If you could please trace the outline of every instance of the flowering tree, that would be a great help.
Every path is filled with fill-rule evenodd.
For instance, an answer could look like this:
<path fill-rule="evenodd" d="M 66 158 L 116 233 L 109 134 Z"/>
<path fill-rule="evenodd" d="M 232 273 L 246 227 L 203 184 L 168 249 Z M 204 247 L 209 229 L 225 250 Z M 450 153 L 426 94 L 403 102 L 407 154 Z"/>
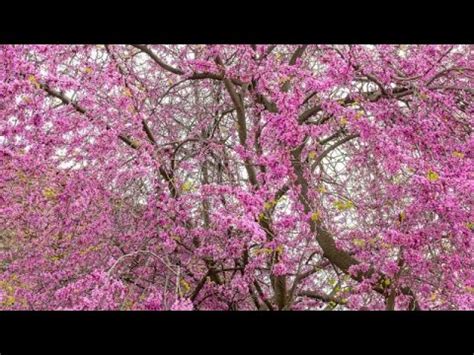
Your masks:
<path fill-rule="evenodd" d="M 0 46 L 0 303 L 2 309 L 298 310 L 311 309 L 474 309 L 473 235 L 474 223 L 474 141 L 472 137 L 474 65 L 472 46 L 438 45 L 205 45 L 94 45 L 4 46 Z"/>

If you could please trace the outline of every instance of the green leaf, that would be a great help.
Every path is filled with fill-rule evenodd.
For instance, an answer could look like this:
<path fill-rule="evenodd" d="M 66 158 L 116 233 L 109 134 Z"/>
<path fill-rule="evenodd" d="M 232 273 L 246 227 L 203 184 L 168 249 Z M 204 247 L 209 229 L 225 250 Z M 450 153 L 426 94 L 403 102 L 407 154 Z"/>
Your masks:
<path fill-rule="evenodd" d="M 427 174 L 427 179 L 432 182 L 434 182 L 438 180 L 439 178 L 439 176 L 435 171 L 429 170 Z"/>

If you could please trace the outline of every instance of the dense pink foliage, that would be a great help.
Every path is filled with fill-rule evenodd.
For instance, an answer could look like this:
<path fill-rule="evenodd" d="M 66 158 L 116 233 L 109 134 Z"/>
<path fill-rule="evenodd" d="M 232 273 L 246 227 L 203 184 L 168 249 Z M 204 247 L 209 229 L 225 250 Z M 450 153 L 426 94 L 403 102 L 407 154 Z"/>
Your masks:
<path fill-rule="evenodd" d="M 288 45 L 83 45 L 17 46 L 1 45 L 0 50 L 0 309 L 244 310 L 259 309 L 474 309 L 473 233 L 474 225 L 474 141 L 472 135 L 473 114 L 474 54 L 471 46 L 431 45 L 408 46 Z"/>

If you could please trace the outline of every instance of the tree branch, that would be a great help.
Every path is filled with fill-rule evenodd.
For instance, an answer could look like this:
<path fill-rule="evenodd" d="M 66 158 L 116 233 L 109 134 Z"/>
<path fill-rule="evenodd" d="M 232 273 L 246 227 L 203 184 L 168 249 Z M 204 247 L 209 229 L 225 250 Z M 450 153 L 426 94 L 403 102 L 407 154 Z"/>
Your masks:
<path fill-rule="evenodd" d="M 347 301 L 345 300 L 330 296 L 330 295 L 321 294 L 314 291 L 302 291 L 297 295 L 299 296 L 311 298 L 323 301 L 327 303 L 331 302 L 336 304 L 343 305 L 347 303 Z"/>
<path fill-rule="evenodd" d="M 170 72 L 178 75 L 182 75 L 186 73 L 183 71 L 177 68 L 175 68 L 169 65 L 163 61 L 150 49 L 147 46 L 143 45 L 131 45 L 134 47 L 139 49 L 143 52 L 147 54 L 151 59 L 161 67 L 166 70 Z"/>

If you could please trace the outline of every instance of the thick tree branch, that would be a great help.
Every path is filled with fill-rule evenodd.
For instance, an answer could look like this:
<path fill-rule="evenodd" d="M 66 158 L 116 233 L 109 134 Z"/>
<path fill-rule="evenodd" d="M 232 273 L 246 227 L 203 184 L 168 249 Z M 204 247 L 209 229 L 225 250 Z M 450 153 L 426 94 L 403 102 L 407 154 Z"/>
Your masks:
<path fill-rule="evenodd" d="M 346 304 L 348 302 L 345 300 L 341 299 L 328 295 L 327 295 L 313 291 L 302 291 L 298 293 L 298 296 L 307 297 L 323 301 L 327 303 L 331 303 L 342 305 Z"/>
<path fill-rule="evenodd" d="M 315 171 L 314 170 L 321 162 L 326 156 L 340 146 L 349 141 L 355 138 L 359 137 L 359 134 L 352 134 L 347 136 L 330 146 L 319 155 L 314 162 L 311 167 L 311 171 Z"/>
<path fill-rule="evenodd" d="M 224 78 L 224 84 L 229 94 L 237 112 L 238 131 L 239 141 L 242 146 L 246 148 L 247 134 L 247 126 L 245 114 L 245 110 L 242 99 L 237 93 L 233 84 L 229 78 Z M 245 159 L 245 168 L 247 172 L 250 183 L 256 188 L 258 187 L 258 182 L 256 176 L 255 168 L 248 159 Z M 224 65 L 220 57 L 216 57 L 216 63 L 224 69 Z"/>
<path fill-rule="evenodd" d="M 131 45 L 134 47 L 139 49 L 143 52 L 147 54 L 151 59 L 161 67 L 166 70 L 170 72 L 178 75 L 182 75 L 186 73 L 183 71 L 177 68 L 175 68 L 161 60 L 153 51 L 146 46 L 144 45 Z"/>
<path fill-rule="evenodd" d="M 182 70 L 169 65 L 160 59 L 151 49 L 144 45 L 131 45 L 134 47 L 141 50 L 141 51 L 149 56 L 154 62 L 167 71 L 177 75 L 185 75 L 186 73 Z M 187 79 L 192 80 L 208 79 L 219 80 L 224 80 L 224 74 L 219 74 L 207 72 L 197 72 L 188 77 Z M 244 82 L 238 79 L 233 78 L 234 79 L 230 79 L 233 84 L 240 86 L 245 84 Z"/>
<path fill-rule="evenodd" d="M 366 273 L 359 273 L 355 275 L 349 272 L 351 267 L 359 264 L 358 260 L 348 253 L 338 248 L 333 236 L 322 226 L 321 221 L 314 221 L 311 217 L 308 221 L 311 232 L 316 235 L 316 240 L 322 249 L 324 256 L 345 273 L 349 275 L 355 280 L 360 281 L 373 275 L 376 271 L 371 269 Z M 302 145 L 292 152 L 293 158 L 292 162 L 293 168 L 297 177 L 296 183 L 300 186 L 301 190 L 299 197 L 300 202 L 303 206 L 304 212 L 308 214 L 312 211 L 312 207 L 309 202 L 308 193 L 308 183 L 304 175 L 304 168 L 300 158 L 301 152 L 304 145 Z M 385 296 L 386 290 L 378 284 L 373 287 L 375 291 Z M 414 297 L 412 291 L 407 288 L 401 288 L 402 293 Z M 379 272 L 381 281 L 387 279 L 382 273 Z M 414 308 L 418 309 L 416 302 Z"/>

